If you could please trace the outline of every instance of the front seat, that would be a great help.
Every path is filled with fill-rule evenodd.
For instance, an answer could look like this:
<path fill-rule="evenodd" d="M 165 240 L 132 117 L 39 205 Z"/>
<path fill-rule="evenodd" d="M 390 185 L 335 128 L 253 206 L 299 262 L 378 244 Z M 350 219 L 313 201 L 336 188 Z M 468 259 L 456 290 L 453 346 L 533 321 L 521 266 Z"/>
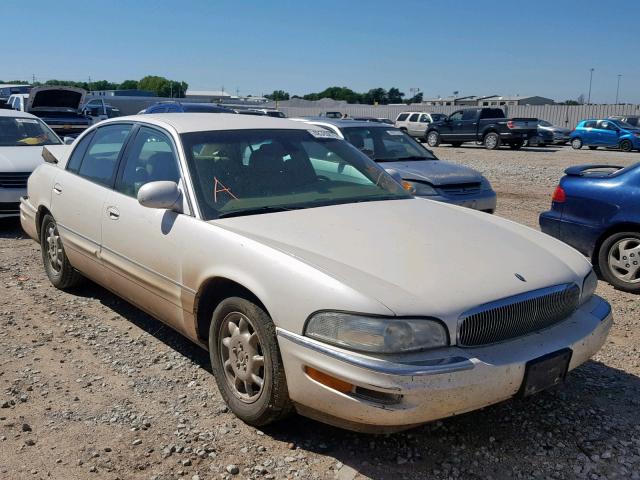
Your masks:
<path fill-rule="evenodd" d="M 171 152 L 157 152 L 150 156 L 147 162 L 148 181 L 172 181 L 178 183 L 180 178 L 175 159 Z"/>
<path fill-rule="evenodd" d="M 252 153 L 249 159 L 249 168 L 253 173 L 255 184 L 255 191 L 251 193 L 261 194 L 270 192 L 281 189 L 287 185 L 287 176 L 285 173 L 285 163 L 283 159 L 285 153 L 283 148 L 279 144 L 271 143 L 262 145 Z M 254 188 L 249 189 L 254 191 Z"/>

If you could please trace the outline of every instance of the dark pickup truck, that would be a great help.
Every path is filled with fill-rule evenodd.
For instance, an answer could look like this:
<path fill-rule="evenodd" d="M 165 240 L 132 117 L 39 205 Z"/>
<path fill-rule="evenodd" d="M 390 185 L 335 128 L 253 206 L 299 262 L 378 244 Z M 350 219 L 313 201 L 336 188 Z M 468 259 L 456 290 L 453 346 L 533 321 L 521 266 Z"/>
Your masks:
<path fill-rule="evenodd" d="M 429 146 L 435 147 L 443 143 L 458 146 L 466 142 L 474 142 L 481 143 L 488 149 L 498 149 L 503 143 L 514 149 L 518 149 L 523 146 L 524 142 L 537 135 L 538 119 L 532 118 L 506 118 L 502 108 L 470 108 L 454 112 L 443 120 L 430 124 L 425 133 L 425 138 Z"/>
<path fill-rule="evenodd" d="M 91 118 L 81 112 L 80 108 L 84 103 L 87 92 L 80 88 L 61 86 L 40 86 L 32 89 L 29 96 L 26 111 L 40 118 L 60 136 L 77 136 L 91 125 Z"/>

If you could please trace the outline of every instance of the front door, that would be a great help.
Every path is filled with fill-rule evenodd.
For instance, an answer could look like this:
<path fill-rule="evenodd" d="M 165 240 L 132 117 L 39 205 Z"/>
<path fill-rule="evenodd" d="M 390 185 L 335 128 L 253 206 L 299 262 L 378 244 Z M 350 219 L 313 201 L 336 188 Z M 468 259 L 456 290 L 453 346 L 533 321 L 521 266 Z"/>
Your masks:
<path fill-rule="evenodd" d="M 619 142 L 619 130 L 617 126 L 610 121 L 602 120 L 598 122 L 598 132 L 599 144 L 606 147 L 616 147 Z"/>
<path fill-rule="evenodd" d="M 460 136 L 459 129 L 461 129 L 463 112 L 461 111 L 456 111 L 447 118 L 440 128 L 440 134 L 443 141 L 452 142 L 458 141 L 462 141 Z"/>
<path fill-rule="evenodd" d="M 181 250 L 188 244 L 188 240 L 180 237 L 180 224 L 193 219 L 189 216 L 168 210 L 147 208 L 137 202 L 137 193 L 142 185 L 155 181 L 173 181 L 180 184 L 181 180 L 174 143 L 168 134 L 154 128 L 143 126 L 137 132 L 127 148 L 113 190 L 107 197 L 101 212 L 102 232 L 102 258 L 110 286 L 123 297 L 179 330 L 185 332 L 182 311 L 182 289 Z"/>
<path fill-rule="evenodd" d="M 59 234 L 70 262 L 73 266 L 98 282 L 103 280 L 103 271 L 100 265 L 101 217 L 104 201 L 109 193 L 115 174 L 120 153 L 131 129 L 131 124 L 117 124 L 99 128 L 82 139 L 74 149 L 65 170 L 58 174 L 54 182 L 51 205 L 51 210 L 58 226 Z"/>

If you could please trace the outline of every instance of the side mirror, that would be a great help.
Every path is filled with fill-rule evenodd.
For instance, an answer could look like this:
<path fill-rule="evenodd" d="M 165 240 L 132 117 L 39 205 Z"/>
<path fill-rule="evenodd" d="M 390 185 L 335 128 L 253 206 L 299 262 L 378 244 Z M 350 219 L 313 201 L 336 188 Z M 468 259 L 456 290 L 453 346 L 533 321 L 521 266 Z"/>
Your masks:
<path fill-rule="evenodd" d="M 63 139 L 63 143 L 66 145 L 71 145 L 75 140 L 75 138 L 74 137 L 64 136 Z"/>
<path fill-rule="evenodd" d="M 180 189 L 176 183 L 171 181 L 154 181 L 144 185 L 138 190 L 137 199 L 140 204 L 148 208 L 172 210 L 179 213 L 182 213 L 181 201 L 182 193 Z"/>

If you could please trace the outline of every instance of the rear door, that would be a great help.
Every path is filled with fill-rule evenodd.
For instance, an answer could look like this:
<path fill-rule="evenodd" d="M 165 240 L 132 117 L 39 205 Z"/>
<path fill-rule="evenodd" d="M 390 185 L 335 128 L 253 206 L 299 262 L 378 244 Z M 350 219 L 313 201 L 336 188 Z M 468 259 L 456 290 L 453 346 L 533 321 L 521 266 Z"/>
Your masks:
<path fill-rule="evenodd" d="M 101 283 L 104 279 L 100 258 L 101 226 L 101 214 L 105 200 L 112 187 L 120 155 L 132 128 L 131 124 L 112 124 L 97 129 L 83 138 L 74 149 L 65 170 L 58 174 L 54 182 L 51 206 L 52 213 L 57 222 L 60 235 L 71 264 L 86 275 Z"/>
<path fill-rule="evenodd" d="M 461 120 L 459 123 L 458 132 L 461 139 L 468 140 L 475 140 L 477 135 L 478 121 L 478 113 L 476 109 L 467 109 L 463 111 Z"/>
<path fill-rule="evenodd" d="M 597 123 L 594 119 L 590 121 L 585 121 L 585 122 L 580 130 L 580 136 L 583 141 L 584 145 L 599 145 L 599 130 L 595 127 L 597 127 Z"/>
<path fill-rule="evenodd" d="M 418 136 L 419 134 L 419 121 L 421 114 L 419 113 L 414 113 L 409 116 L 407 123 L 407 130 L 410 135 L 414 136 Z"/>
<path fill-rule="evenodd" d="M 181 250 L 188 244 L 188 240 L 180 237 L 180 225 L 191 217 L 174 211 L 144 207 L 137 200 L 137 193 L 142 185 L 155 181 L 171 181 L 182 184 L 176 146 L 169 133 L 156 127 L 142 126 L 134 134 L 128 145 L 117 176 L 114 190 L 109 192 L 101 212 L 102 236 L 102 258 L 105 268 L 105 274 L 110 285 L 118 294 L 180 330 L 185 332 L 182 314 L 182 287 Z"/>

